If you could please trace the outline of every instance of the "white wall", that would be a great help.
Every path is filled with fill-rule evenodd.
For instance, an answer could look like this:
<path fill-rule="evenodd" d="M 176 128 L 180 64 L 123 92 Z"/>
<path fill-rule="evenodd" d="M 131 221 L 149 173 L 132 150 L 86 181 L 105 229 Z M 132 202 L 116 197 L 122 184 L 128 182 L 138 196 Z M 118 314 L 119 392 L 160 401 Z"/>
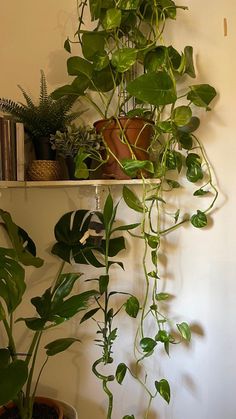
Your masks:
<path fill-rule="evenodd" d="M 172 400 L 169 407 L 158 398 L 155 402 L 149 419 L 235 419 L 236 404 L 234 393 L 236 386 L 234 355 L 236 342 L 235 331 L 235 309 L 234 296 L 236 291 L 235 272 L 235 216 L 236 198 L 234 179 L 236 145 L 234 132 L 235 108 L 234 98 L 236 61 L 235 56 L 235 42 L 236 6 L 233 0 L 223 3 L 219 0 L 213 2 L 186 0 L 184 4 L 189 6 L 189 12 L 180 12 L 178 21 L 169 27 L 177 49 L 189 44 L 195 48 L 198 75 L 197 82 L 210 82 L 219 93 L 212 112 L 203 116 L 203 123 L 199 133 L 215 170 L 220 191 L 220 197 L 212 218 L 212 227 L 200 232 L 192 228 L 185 228 L 173 234 L 169 240 L 168 269 L 170 276 L 165 287 L 178 297 L 173 301 L 172 312 L 177 318 L 183 318 L 196 325 L 192 343 L 189 348 L 175 347 L 170 359 L 163 359 L 150 367 L 160 369 L 172 385 Z M 0 95 L 18 100 L 22 99 L 16 86 L 20 84 L 37 98 L 39 83 L 39 69 L 44 68 L 51 89 L 66 81 L 66 54 L 62 48 L 65 37 L 75 31 L 75 0 L 54 0 L 39 2 L 28 0 L 9 0 L 1 3 L 0 50 L 1 73 L 0 82 Z M 26 228 L 38 245 L 39 254 L 48 260 L 42 274 L 34 273 L 30 282 L 29 297 L 39 291 L 57 269 L 53 257 L 47 251 L 53 241 L 53 225 L 64 212 L 80 207 L 94 208 L 93 188 L 81 188 L 75 189 L 1 190 L 0 207 L 11 211 L 17 223 Z M 42 378 L 41 393 L 61 398 L 76 405 L 82 419 L 104 419 L 105 398 L 99 384 L 90 371 L 90 364 L 98 354 L 92 343 L 92 328 L 79 328 L 76 321 L 61 328 L 57 335 L 51 332 L 46 341 L 62 333 L 81 336 L 83 343 L 52 360 Z M 116 397 L 114 419 L 119 419 L 130 411 L 138 414 L 135 419 L 142 419 L 143 396 L 137 384 L 129 380 L 122 387 L 116 386 Z M 137 291 L 137 255 L 132 246 L 132 240 L 128 237 L 128 248 L 125 259 L 127 270 L 126 279 L 118 271 L 114 272 L 116 285 L 121 278 L 121 286 L 125 288 L 125 280 Z M 117 356 L 121 361 L 123 350 L 128 359 L 130 347 L 126 350 L 133 327 L 124 317 L 121 321 L 122 342 L 118 345 Z M 129 214 L 122 204 L 119 218 L 128 222 Z M 223 17 L 228 19 L 228 37 L 223 34 Z M 115 198 L 120 195 L 120 187 L 113 187 Z M 25 310 L 30 313 L 28 305 Z"/>

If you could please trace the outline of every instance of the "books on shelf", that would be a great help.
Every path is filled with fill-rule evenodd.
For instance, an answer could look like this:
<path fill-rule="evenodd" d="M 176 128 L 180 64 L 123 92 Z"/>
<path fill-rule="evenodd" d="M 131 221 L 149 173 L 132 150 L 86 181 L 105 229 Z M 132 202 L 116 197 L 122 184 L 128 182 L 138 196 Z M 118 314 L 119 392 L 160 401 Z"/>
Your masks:
<path fill-rule="evenodd" d="M 24 145 L 24 127 L 23 123 L 16 122 L 12 119 L 8 117 L 0 117 L 0 180 L 13 181 L 20 180 L 18 181 L 23 181 L 25 177 L 25 168 Z"/>

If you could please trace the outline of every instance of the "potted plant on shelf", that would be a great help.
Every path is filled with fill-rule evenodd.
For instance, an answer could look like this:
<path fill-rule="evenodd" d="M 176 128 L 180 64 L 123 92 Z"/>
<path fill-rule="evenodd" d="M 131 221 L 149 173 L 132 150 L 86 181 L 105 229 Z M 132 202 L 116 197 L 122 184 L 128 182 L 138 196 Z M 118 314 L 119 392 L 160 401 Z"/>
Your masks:
<path fill-rule="evenodd" d="M 77 35 L 82 54 L 70 57 L 67 62 L 68 75 L 75 77 L 72 83 L 58 88 L 52 94 L 55 99 L 69 95 L 73 97 L 83 97 L 103 119 L 95 122 L 96 129 L 102 133 L 106 153 L 102 155 L 104 166 L 104 177 L 126 178 L 140 176 L 140 170 L 152 177 L 157 175 L 149 156 L 153 159 L 152 149 L 163 135 L 184 142 L 185 134 L 183 126 L 190 125 L 192 132 L 198 128 L 199 121 L 192 113 L 195 107 L 202 107 L 208 110 L 210 103 L 216 94 L 215 89 L 207 84 L 192 84 L 183 89 L 182 81 L 186 81 L 186 76 L 195 77 L 192 46 L 186 46 L 183 52 L 179 52 L 171 45 L 165 46 L 163 38 L 167 19 L 176 19 L 177 11 L 187 7 L 177 6 L 173 0 L 147 0 L 110 2 L 90 1 L 86 0 L 79 2 L 79 14 Z M 85 17 L 86 7 L 90 8 L 91 21 L 94 25 L 94 29 L 88 29 Z M 68 38 L 65 43 L 65 47 L 69 53 L 73 42 Z"/>
<path fill-rule="evenodd" d="M 84 179 L 88 178 L 91 161 L 91 157 L 95 160 L 100 160 L 100 156 L 102 145 L 101 135 L 97 133 L 93 127 L 83 125 L 77 126 L 72 124 L 67 126 L 66 130 L 64 132 L 58 131 L 53 135 L 50 136 L 50 141 L 52 149 L 56 151 L 58 157 L 62 158 L 65 162 L 68 170 L 69 179 L 73 179 L 80 178 Z M 85 159 L 87 155 L 89 158 Z"/>
<path fill-rule="evenodd" d="M 44 398 L 36 398 L 37 389 L 41 375 L 50 357 L 62 352 L 80 339 L 69 337 L 56 339 L 45 346 L 45 361 L 39 370 L 37 363 L 42 336 L 48 330 L 61 324 L 76 315 L 79 311 L 84 310 L 97 292 L 92 290 L 71 295 L 74 286 L 81 275 L 76 273 L 63 273 L 64 263 L 63 261 L 52 286 L 48 287 L 41 296 L 33 297 L 31 301 L 37 313 L 31 318 L 16 318 L 17 310 L 20 304 L 26 300 L 25 266 L 33 266 L 38 268 L 43 264 L 43 260 L 37 257 L 34 243 L 25 231 L 14 223 L 9 213 L 0 209 L 1 227 L 6 231 L 11 247 L 0 247 L 0 324 L 6 344 L 1 343 L 0 352 L 0 406 L 0 417 L 6 419 L 10 418 L 31 419 L 34 411 L 37 417 L 63 419 L 63 412 L 59 404 L 56 408 L 53 402 Z M 18 351 L 16 341 L 16 327 L 15 322 L 24 322 L 26 329 L 31 332 L 31 342 L 24 353 Z"/>
<path fill-rule="evenodd" d="M 55 134 L 57 130 L 64 132 L 68 124 L 79 116 L 83 112 L 70 112 L 74 103 L 75 98 L 71 97 L 64 97 L 56 101 L 52 97 L 48 92 L 46 79 L 43 70 L 41 70 L 40 87 L 40 92 L 37 105 L 25 90 L 20 86 L 18 86 L 22 93 L 26 103 L 15 102 L 10 99 L 0 98 L 0 110 L 7 114 L 9 114 L 18 122 L 22 122 L 26 133 L 33 144 L 35 153 L 35 158 L 29 168 L 29 177 L 33 180 L 46 180 L 61 179 L 62 173 L 60 165 L 55 159 L 55 151 L 51 149 L 50 138 L 50 134 Z"/>

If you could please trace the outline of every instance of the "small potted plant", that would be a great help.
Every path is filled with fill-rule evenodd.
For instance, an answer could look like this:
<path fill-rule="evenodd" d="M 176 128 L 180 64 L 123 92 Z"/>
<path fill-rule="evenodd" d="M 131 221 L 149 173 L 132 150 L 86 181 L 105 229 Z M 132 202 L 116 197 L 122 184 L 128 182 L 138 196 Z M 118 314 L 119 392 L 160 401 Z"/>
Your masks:
<path fill-rule="evenodd" d="M 216 94 L 215 89 L 207 84 L 191 84 L 184 89 L 181 80 L 186 81 L 187 76 L 195 77 L 192 46 L 186 46 L 182 52 L 178 52 L 173 45 L 165 45 L 163 39 L 167 20 L 175 20 L 179 10 L 188 8 L 179 6 L 172 0 L 152 0 L 108 2 L 92 1 L 79 1 L 79 12 L 77 36 L 82 55 L 72 55 L 67 62 L 68 75 L 75 77 L 71 84 L 60 87 L 53 92 L 53 98 L 60 98 L 69 95 L 73 97 L 83 97 L 103 119 L 95 122 L 95 128 L 102 133 L 108 157 L 104 166 L 104 176 L 119 178 L 137 177 L 142 169 L 146 171 L 150 177 L 154 176 L 154 169 L 149 160 L 151 150 L 156 142 L 155 132 L 178 139 L 183 135 L 178 128 L 189 123 L 196 129 L 197 125 L 192 112 L 195 107 L 202 107 L 208 110 L 210 103 Z M 86 8 L 90 9 L 91 22 L 95 27 L 89 30 L 84 16 Z M 66 51 L 71 52 L 72 41 L 68 38 L 65 43 Z"/>
<path fill-rule="evenodd" d="M 50 357 L 62 352 L 80 339 L 76 337 L 63 337 L 48 343 L 45 347 L 45 361 L 39 371 L 37 362 L 42 336 L 49 329 L 57 326 L 68 320 L 87 307 L 89 301 L 98 292 L 91 290 L 71 295 L 73 288 L 81 274 L 73 273 L 63 273 L 64 261 L 61 265 L 53 285 L 48 287 L 41 295 L 31 299 L 32 304 L 36 310 L 36 314 L 29 318 L 17 318 L 17 310 L 20 304 L 25 301 L 26 297 L 25 293 L 26 289 L 25 274 L 27 265 L 38 268 L 43 264 L 43 260 L 37 257 L 34 243 L 25 231 L 14 223 L 9 213 L 0 209 L 1 226 L 7 234 L 11 247 L 0 247 L 0 325 L 5 343 L 1 343 L 0 352 L 0 407 L 0 417 L 6 419 L 10 418 L 31 419 L 34 411 L 38 416 L 45 419 L 52 418 L 63 419 L 63 412 L 59 404 L 56 408 L 51 400 L 36 398 L 37 387 L 42 373 Z M 31 333 L 31 342 L 23 354 L 17 347 L 15 336 L 16 322 L 24 322 L 26 330 Z"/>
<path fill-rule="evenodd" d="M 64 97 L 57 101 L 52 98 L 51 94 L 48 94 L 46 78 L 43 70 L 41 70 L 40 87 L 40 92 L 37 105 L 25 90 L 20 86 L 18 86 L 22 93 L 26 103 L 15 102 L 10 99 L 0 98 L 0 108 L 3 112 L 11 115 L 15 120 L 23 123 L 25 131 L 33 143 L 37 160 L 55 160 L 55 152 L 51 148 L 49 139 L 51 134 L 55 134 L 57 130 L 65 131 L 67 125 L 81 114 L 81 112 L 70 112 L 76 98 L 70 97 Z"/>
<path fill-rule="evenodd" d="M 65 160 L 69 176 L 70 179 L 81 178 L 87 178 L 89 174 L 88 165 L 90 168 L 90 160 L 86 159 L 86 155 L 92 156 L 95 161 L 97 157 L 100 157 L 102 142 L 101 135 L 96 132 L 95 128 L 83 125 L 77 126 L 74 124 L 69 124 L 64 132 L 58 131 L 53 135 L 50 136 L 50 141 L 52 149 L 56 151 L 57 155 Z M 83 155 L 84 159 L 81 159 Z"/>

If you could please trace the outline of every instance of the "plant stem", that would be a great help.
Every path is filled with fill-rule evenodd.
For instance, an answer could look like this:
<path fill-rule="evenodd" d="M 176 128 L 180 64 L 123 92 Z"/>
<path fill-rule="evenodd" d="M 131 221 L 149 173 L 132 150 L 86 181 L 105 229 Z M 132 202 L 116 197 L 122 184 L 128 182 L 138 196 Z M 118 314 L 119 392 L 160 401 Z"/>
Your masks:
<path fill-rule="evenodd" d="M 13 360 L 17 359 L 15 343 L 13 337 L 11 328 L 8 323 L 6 319 L 3 319 L 3 323 L 8 337 L 9 344 L 9 348 L 12 359 Z"/>

